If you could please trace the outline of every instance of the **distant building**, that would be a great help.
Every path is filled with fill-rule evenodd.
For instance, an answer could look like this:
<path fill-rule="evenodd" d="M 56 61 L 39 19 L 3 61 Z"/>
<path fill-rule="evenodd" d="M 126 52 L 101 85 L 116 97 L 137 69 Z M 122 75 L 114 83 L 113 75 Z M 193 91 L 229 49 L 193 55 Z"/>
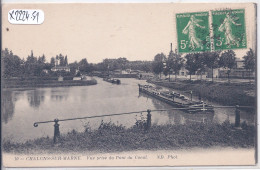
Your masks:
<path fill-rule="evenodd" d="M 254 78 L 255 76 L 255 72 L 253 72 L 249 70 L 247 70 L 243 68 L 234 68 L 236 69 L 231 69 L 230 74 L 229 72 L 229 77 L 232 78 Z M 219 72 L 219 77 L 222 78 L 227 78 L 228 76 L 228 70 L 230 69 L 220 69 Z"/>
<path fill-rule="evenodd" d="M 139 79 L 151 79 L 155 76 L 154 75 L 153 73 L 148 73 L 142 72 L 144 73 L 139 73 L 138 76 Z"/>
<path fill-rule="evenodd" d="M 118 69 L 110 72 L 113 74 L 130 74 L 125 70 Z"/>
<path fill-rule="evenodd" d="M 81 77 L 73 77 L 73 80 L 76 81 L 81 80 Z"/>
<path fill-rule="evenodd" d="M 122 70 L 120 69 L 118 69 L 110 72 L 113 74 L 122 74 Z"/>
<path fill-rule="evenodd" d="M 59 59 L 55 59 L 55 65 L 52 69 L 51 67 L 51 71 L 55 72 L 58 71 L 63 71 L 70 72 L 70 67 L 68 65 L 64 66 L 60 66 L 60 60 Z"/>
<path fill-rule="evenodd" d="M 220 73 L 221 69 L 219 68 L 215 68 L 217 69 L 213 69 L 213 78 L 217 78 L 220 77 Z M 212 78 L 212 69 L 210 68 L 208 68 L 206 69 L 207 75 L 208 78 Z"/>
<path fill-rule="evenodd" d="M 75 74 L 76 76 L 79 72 L 80 74 L 79 66 L 77 69 L 76 67 Z"/>
<path fill-rule="evenodd" d="M 238 59 L 236 59 L 236 69 L 244 69 L 244 60 Z"/>
<path fill-rule="evenodd" d="M 61 76 L 59 76 L 58 79 L 58 81 L 63 81 L 63 77 Z"/>
<path fill-rule="evenodd" d="M 58 71 L 63 71 L 70 72 L 70 67 L 68 66 L 56 66 L 52 68 L 51 67 L 51 71 L 55 72 Z"/>
<path fill-rule="evenodd" d="M 49 70 L 45 69 L 43 69 L 42 72 L 46 74 L 50 73 L 49 72 Z"/>
<path fill-rule="evenodd" d="M 190 75 L 187 73 L 189 73 L 187 69 L 186 70 L 184 66 L 182 67 L 181 68 L 178 75 L 181 76 L 185 76 Z"/>
<path fill-rule="evenodd" d="M 92 71 L 91 74 L 93 76 L 101 76 L 102 74 L 102 72 L 100 71 Z"/>
<path fill-rule="evenodd" d="M 82 77 L 81 75 L 81 80 L 86 81 L 87 79 L 87 78 L 84 74 Z"/>
<path fill-rule="evenodd" d="M 139 70 L 131 70 L 130 74 L 138 74 L 143 72 Z"/>
<path fill-rule="evenodd" d="M 244 68 L 244 60 L 238 59 L 236 59 L 236 63 L 235 68 L 231 69 L 231 73 L 230 71 L 229 76 L 231 78 L 254 78 L 255 76 L 255 72 L 253 72 Z M 228 73 L 227 75 L 229 69 L 227 69 L 221 68 L 223 69 L 219 69 L 219 77 L 222 78 L 226 78 L 228 77 Z"/>
<path fill-rule="evenodd" d="M 131 69 L 127 69 L 125 70 L 129 75 L 131 73 Z"/>

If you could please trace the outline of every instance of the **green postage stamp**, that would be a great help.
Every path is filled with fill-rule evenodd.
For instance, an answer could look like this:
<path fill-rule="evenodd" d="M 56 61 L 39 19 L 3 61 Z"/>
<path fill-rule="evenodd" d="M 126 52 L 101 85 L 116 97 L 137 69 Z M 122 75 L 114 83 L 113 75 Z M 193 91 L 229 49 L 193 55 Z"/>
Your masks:
<path fill-rule="evenodd" d="M 207 12 L 198 12 L 194 13 L 190 13 L 176 14 L 176 20 L 178 40 L 178 48 L 180 53 L 191 52 L 211 51 L 210 50 L 210 42 L 209 21 L 209 13 Z"/>
<path fill-rule="evenodd" d="M 214 44 L 215 50 L 230 49 L 235 49 L 246 48 L 247 46 L 246 36 L 245 25 L 245 13 L 244 9 L 238 9 L 236 10 L 215 11 L 212 12 L 212 25 L 214 37 Z"/>
<path fill-rule="evenodd" d="M 245 13 L 244 9 L 235 9 L 237 10 L 232 10 L 212 11 L 210 17 L 208 12 L 184 13 L 180 14 L 176 14 L 176 19 L 178 42 L 178 48 L 180 53 L 198 52 L 216 50 L 234 49 L 247 48 L 246 32 L 245 27 Z M 209 24 L 213 25 L 211 30 Z M 209 22 L 211 16 L 212 23 Z M 213 46 L 210 44 L 213 43 Z"/>

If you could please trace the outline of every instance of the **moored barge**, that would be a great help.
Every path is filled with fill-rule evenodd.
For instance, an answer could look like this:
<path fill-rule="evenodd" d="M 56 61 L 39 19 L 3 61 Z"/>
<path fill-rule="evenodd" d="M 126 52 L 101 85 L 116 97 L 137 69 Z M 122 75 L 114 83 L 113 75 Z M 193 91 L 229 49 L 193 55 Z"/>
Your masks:
<path fill-rule="evenodd" d="M 207 104 L 202 101 L 200 101 L 198 102 L 189 100 L 188 98 L 183 95 L 176 93 L 172 91 L 160 91 L 153 87 L 149 85 L 140 85 L 139 83 L 139 92 L 141 92 L 151 96 L 166 103 L 178 108 L 183 108 L 182 110 L 189 113 L 214 113 L 214 107 L 211 105 Z"/>
<path fill-rule="evenodd" d="M 109 82 L 113 84 L 121 84 L 121 81 L 118 79 L 111 78 L 107 77 L 103 78 L 103 80 Z"/>

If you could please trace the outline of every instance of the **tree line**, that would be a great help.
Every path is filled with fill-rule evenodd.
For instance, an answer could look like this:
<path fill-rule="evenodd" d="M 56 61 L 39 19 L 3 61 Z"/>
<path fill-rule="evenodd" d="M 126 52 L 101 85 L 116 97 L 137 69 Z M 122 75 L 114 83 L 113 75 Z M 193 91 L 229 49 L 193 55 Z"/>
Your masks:
<path fill-rule="evenodd" d="M 169 81 L 171 74 L 175 74 L 175 79 L 183 66 L 187 70 L 189 74 L 191 80 L 191 75 L 197 74 L 201 75 L 210 69 L 212 72 L 212 82 L 213 80 L 213 70 L 217 68 L 224 68 L 228 69 L 227 73 L 228 79 L 232 69 L 236 68 L 236 55 L 233 50 L 221 51 L 208 52 L 196 53 L 187 53 L 184 57 L 175 50 L 175 52 L 171 51 L 168 56 L 162 53 L 158 53 L 154 58 L 152 65 L 152 71 L 156 74 L 161 76 L 162 72 L 165 76 L 169 75 Z M 250 49 L 243 58 L 244 62 L 244 68 L 252 72 L 255 70 L 255 55 L 252 49 Z"/>
<path fill-rule="evenodd" d="M 55 56 L 56 57 L 51 57 L 50 62 L 47 61 L 45 55 L 40 56 L 36 57 L 32 50 L 31 53 L 26 59 L 22 59 L 16 55 L 10 50 L 7 48 L 1 51 L 2 55 L 2 59 L 3 77 L 7 78 L 14 77 L 24 77 L 55 76 L 61 75 L 66 76 L 78 76 L 82 74 L 86 74 L 90 73 L 94 71 L 105 72 L 113 71 L 119 69 L 124 70 L 126 69 L 139 70 L 147 72 L 152 72 L 152 61 L 128 61 L 125 57 L 121 57 L 117 59 L 111 59 L 105 58 L 102 62 L 95 64 L 88 62 L 86 58 L 81 59 L 80 62 L 76 61 L 72 63 L 68 63 L 68 59 L 67 55 L 60 54 Z M 67 66 L 70 68 L 70 72 L 62 71 L 52 71 L 51 69 L 56 66 Z"/>
<path fill-rule="evenodd" d="M 146 72 L 151 72 L 152 70 L 152 61 L 139 61 L 141 60 L 135 61 L 129 61 L 125 58 L 123 57 L 119 57 L 121 58 L 113 59 L 109 59 L 107 58 L 103 60 L 103 61 L 99 63 L 94 65 L 94 71 L 108 72 L 110 71 L 119 70 L 117 69 L 122 70 L 130 69 L 133 70 L 138 70 Z"/>
<path fill-rule="evenodd" d="M 78 68 L 82 71 L 88 71 L 89 67 L 89 65 L 86 59 L 82 59 L 80 62 L 76 62 L 69 64 L 67 55 L 63 56 L 65 55 L 60 54 L 55 57 L 51 57 L 50 62 L 46 61 L 46 58 L 44 54 L 41 56 L 35 56 L 32 50 L 30 55 L 25 59 L 21 59 L 20 57 L 16 55 L 10 50 L 6 48 L 7 49 L 5 49 L 1 51 L 2 57 L 2 74 L 4 78 L 17 77 L 31 77 L 52 76 L 62 75 L 67 76 L 74 76 Z M 56 66 L 66 66 L 70 67 L 70 72 L 62 71 L 53 71 L 50 69 Z"/>
<path fill-rule="evenodd" d="M 32 50 L 30 55 L 26 59 L 22 59 L 6 48 L 7 49 L 2 50 L 2 61 L 3 75 L 5 78 L 14 77 L 47 76 L 67 75 L 72 76 L 90 73 L 94 71 L 105 72 L 113 71 L 118 69 L 123 70 L 127 69 L 144 71 L 145 72 L 152 72 L 158 75 L 164 74 L 166 76 L 168 75 L 170 81 L 170 75 L 174 74 L 176 78 L 183 66 L 188 72 L 190 76 L 195 74 L 199 74 L 201 75 L 211 68 L 212 72 L 212 82 L 213 80 L 213 69 L 218 68 L 227 68 L 228 78 L 232 69 L 236 67 L 236 55 L 233 50 L 209 52 L 197 53 L 189 53 L 184 56 L 178 53 L 177 50 L 170 52 L 168 56 L 163 53 L 159 53 L 155 56 L 153 61 L 128 61 L 126 58 L 122 57 L 115 59 L 105 59 L 101 62 L 96 64 L 89 63 L 85 57 L 78 62 L 68 63 L 68 59 L 67 55 L 60 54 L 55 57 L 51 57 L 50 62 L 46 61 L 45 55 L 39 56 L 35 56 Z M 252 49 L 250 49 L 243 58 L 244 62 L 244 68 L 253 72 L 255 69 L 255 63 L 256 57 Z M 54 72 L 50 69 L 56 66 L 68 66 L 71 72 L 59 71 Z M 44 70 L 48 70 L 47 74 Z"/>

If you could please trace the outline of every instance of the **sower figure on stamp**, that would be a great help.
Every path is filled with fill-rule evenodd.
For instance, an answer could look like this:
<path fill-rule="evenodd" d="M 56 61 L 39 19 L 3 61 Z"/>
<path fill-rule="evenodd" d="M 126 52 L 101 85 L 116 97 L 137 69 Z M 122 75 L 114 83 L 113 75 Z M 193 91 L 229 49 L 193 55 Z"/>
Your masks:
<path fill-rule="evenodd" d="M 224 43 L 230 47 L 230 45 L 235 45 L 239 46 L 239 42 L 236 38 L 232 33 L 232 24 L 237 25 L 235 26 L 239 26 L 242 25 L 237 23 L 234 21 L 240 19 L 237 17 L 231 17 L 231 15 L 232 14 L 228 13 L 227 12 L 226 17 L 223 22 L 219 27 L 218 30 L 221 32 L 225 32 L 225 40 L 227 41 Z"/>
<path fill-rule="evenodd" d="M 198 19 L 195 18 L 194 15 L 191 15 L 190 19 L 188 23 L 184 29 L 183 29 L 182 33 L 184 34 L 188 34 L 189 36 L 190 43 L 189 47 L 193 50 L 196 48 L 200 48 L 203 49 L 202 40 L 201 40 L 197 37 L 195 28 L 197 27 L 202 28 L 203 28 L 204 30 L 205 26 L 202 26 L 197 23 L 202 22 L 202 20 Z"/>

